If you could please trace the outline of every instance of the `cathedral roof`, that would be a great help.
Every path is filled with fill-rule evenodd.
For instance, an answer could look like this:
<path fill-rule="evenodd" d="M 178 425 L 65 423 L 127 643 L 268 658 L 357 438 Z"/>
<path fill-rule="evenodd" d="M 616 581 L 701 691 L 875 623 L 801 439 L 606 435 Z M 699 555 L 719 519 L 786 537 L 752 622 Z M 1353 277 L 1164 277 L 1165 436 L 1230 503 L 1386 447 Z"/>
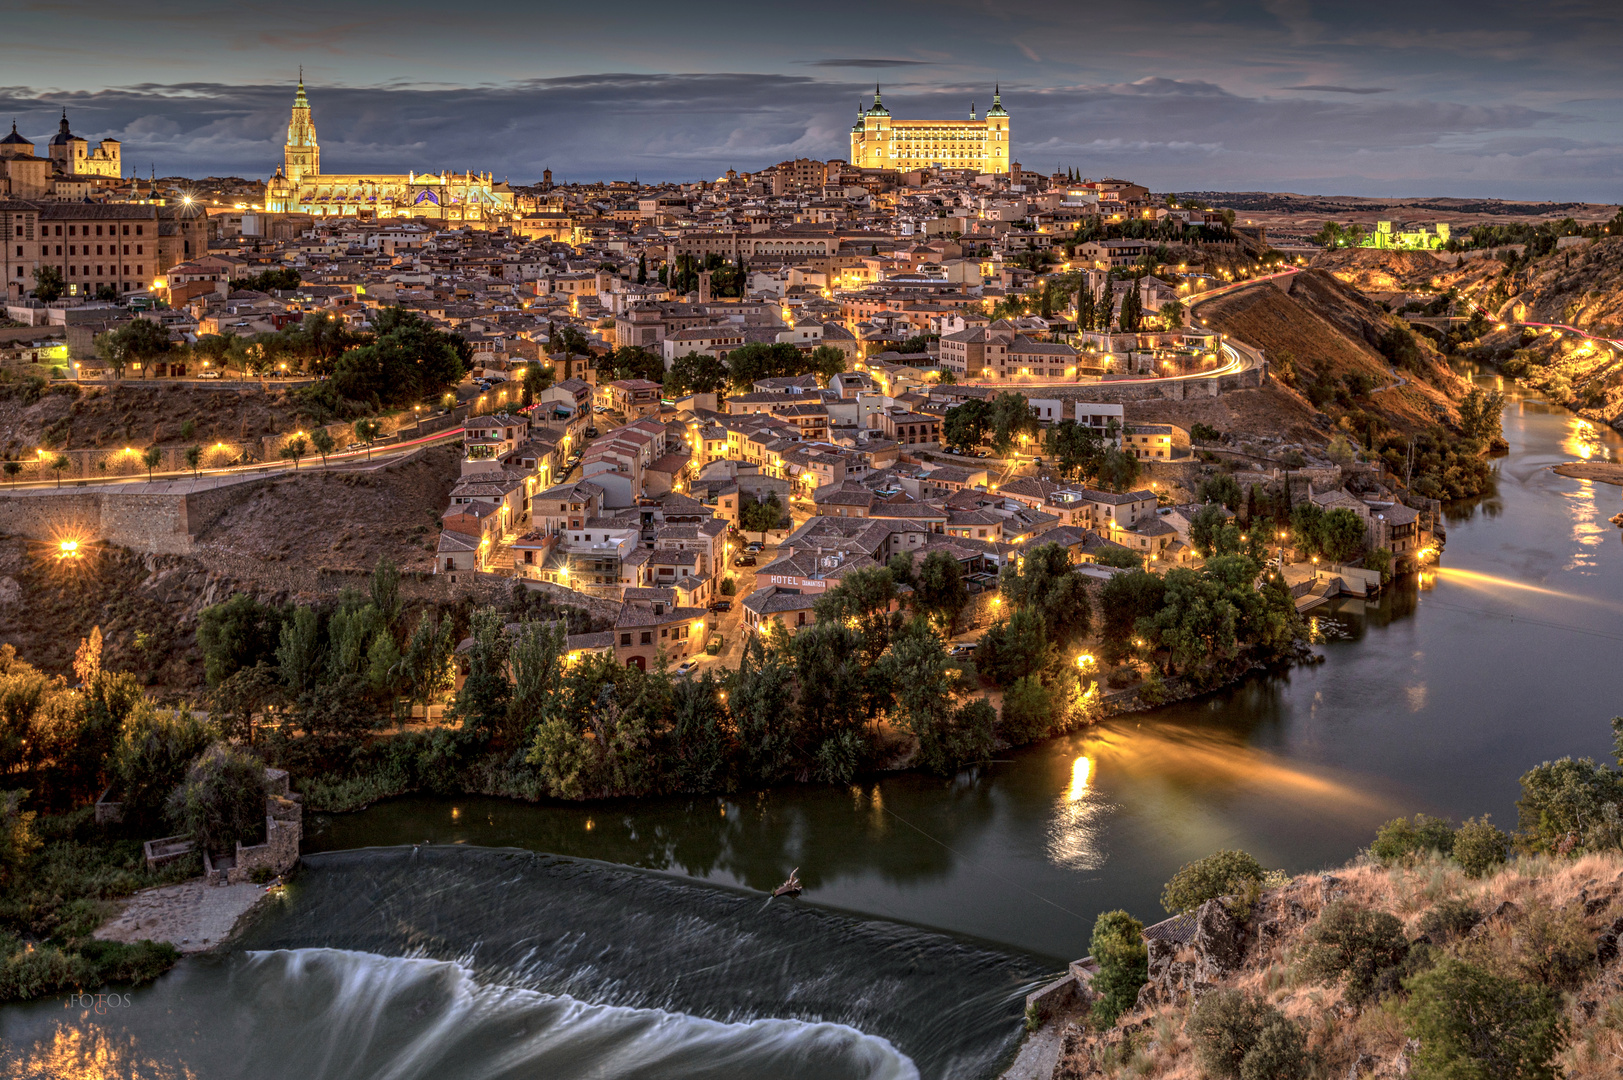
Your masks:
<path fill-rule="evenodd" d="M 0 138 L 0 145 L 25 145 L 32 147 L 32 142 L 18 133 L 15 121 L 13 121 L 11 133 L 4 138 Z"/>

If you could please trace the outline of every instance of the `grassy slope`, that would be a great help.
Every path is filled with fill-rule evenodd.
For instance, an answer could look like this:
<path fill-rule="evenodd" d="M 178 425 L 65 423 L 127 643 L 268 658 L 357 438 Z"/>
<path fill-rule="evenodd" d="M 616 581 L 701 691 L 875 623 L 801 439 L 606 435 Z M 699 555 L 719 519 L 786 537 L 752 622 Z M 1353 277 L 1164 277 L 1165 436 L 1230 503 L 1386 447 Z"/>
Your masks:
<path fill-rule="evenodd" d="M 1540 857 L 1518 859 L 1492 878 L 1473 882 L 1452 862 L 1438 861 L 1407 869 L 1356 863 L 1333 873 L 1350 900 L 1399 916 L 1410 938 L 1418 937 L 1420 915 L 1442 900 L 1464 898 L 1488 914 L 1509 900 L 1525 909 L 1539 900 L 1558 911 L 1571 910 L 1591 939 L 1623 913 L 1623 854 L 1609 853 L 1571 860 Z M 1219 985 L 1264 996 L 1281 1011 L 1304 1024 L 1321 1066 L 1318 1075 L 1341 1078 L 1366 1054 L 1359 1076 L 1402 1076 L 1407 1036 L 1392 999 L 1357 1010 L 1343 1001 L 1340 988 L 1316 985 L 1299 978 L 1293 962 L 1304 934 L 1325 904 L 1320 876 L 1304 874 L 1279 891 L 1266 893 L 1250 925 L 1286 911 L 1294 901 L 1307 910 L 1306 921 L 1283 919 L 1288 929 L 1271 948 L 1250 944 L 1242 967 Z M 1171 1080 L 1199 1080 L 1203 1074 L 1184 1029 L 1187 1009 L 1169 1006 L 1154 1013 L 1134 1012 L 1120 1018 L 1122 1026 L 1148 1021 L 1148 1030 L 1136 1039 L 1136 1052 L 1104 1049 L 1120 1042 L 1119 1033 L 1087 1034 L 1081 1028 L 1070 1031 L 1055 1079 L 1096 1075 L 1096 1065 L 1110 1065 L 1105 1074 Z M 1572 1026 L 1572 1039 L 1560 1061 L 1568 1080 L 1615 1078 L 1623 1071 L 1623 960 L 1602 967 L 1591 962 L 1577 982 L 1565 988 L 1565 1013 Z M 1513 924 L 1489 922 L 1486 937 L 1510 963 L 1527 960 Z"/>

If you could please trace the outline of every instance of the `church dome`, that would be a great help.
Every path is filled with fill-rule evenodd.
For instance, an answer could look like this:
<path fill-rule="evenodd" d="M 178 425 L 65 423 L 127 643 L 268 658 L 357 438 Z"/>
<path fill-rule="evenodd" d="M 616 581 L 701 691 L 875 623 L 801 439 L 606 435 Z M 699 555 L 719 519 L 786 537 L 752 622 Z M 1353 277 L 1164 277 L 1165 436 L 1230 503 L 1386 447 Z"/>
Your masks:
<path fill-rule="evenodd" d="M 50 146 L 64 146 L 71 142 L 84 142 L 84 139 L 71 133 L 68 120 L 64 109 L 60 123 L 59 132 L 50 141 Z"/>
<path fill-rule="evenodd" d="M 20 135 L 17 130 L 15 121 L 13 121 L 11 133 L 3 138 L 0 138 L 0 145 L 24 145 L 31 148 L 33 144 L 30 140 Z"/>

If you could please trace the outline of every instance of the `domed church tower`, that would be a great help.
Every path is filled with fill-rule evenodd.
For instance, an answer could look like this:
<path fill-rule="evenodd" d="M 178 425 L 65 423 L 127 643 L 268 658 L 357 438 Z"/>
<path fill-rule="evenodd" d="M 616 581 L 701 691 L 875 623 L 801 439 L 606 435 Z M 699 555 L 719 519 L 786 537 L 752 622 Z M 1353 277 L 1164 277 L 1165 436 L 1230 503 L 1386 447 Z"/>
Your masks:
<path fill-rule="evenodd" d="M 302 178 L 320 175 L 319 158 L 319 146 L 303 81 L 301 67 L 297 90 L 288 128 L 287 143 L 284 150 L 284 175 L 286 180 L 296 185 Z"/>

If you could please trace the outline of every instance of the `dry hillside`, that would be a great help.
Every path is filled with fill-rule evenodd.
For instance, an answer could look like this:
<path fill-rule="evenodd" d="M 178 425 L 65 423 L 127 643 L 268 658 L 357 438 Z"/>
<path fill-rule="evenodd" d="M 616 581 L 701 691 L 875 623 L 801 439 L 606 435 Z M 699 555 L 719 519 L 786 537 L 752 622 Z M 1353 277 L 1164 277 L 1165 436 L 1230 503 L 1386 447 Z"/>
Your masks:
<path fill-rule="evenodd" d="M 35 396 L 18 385 L 9 396 L 0 397 L 0 452 L 28 454 L 40 447 L 55 449 L 95 449 L 163 443 L 210 444 L 220 440 L 234 445 L 297 426 L 297 409 L 288 390 L 274 387 L 263 391 L 257 383 L 205 386 L 131 379 L 106 387 L 59 386 Z"/>
<path fill-rule="evenodd" d="M 1394 977 L 1374 979 L 1375 992 L 1355 1005 L 1341 980 L 1322 982 L 1303 964 L 1313 927 L 1334 900 L 1397 917 L 1409 950 L 1405 978 L 1450 956 L 1527 985 L 1553 988 L 1568 1036 L 1555 1064 L 1567 1080 L 1599 1080 L 1623 1075 L 1623 964 L 1618 961 L 1618 936 L 1623 927 L 1623 856 L 1610 852 L 1571 860 L 1542 857 L 1522 859 L 1484 880 L 1471 880 L 1454 863 L 1431 861 L 1406 869 L 1357 864 L 1331 874 L 1302 876 L 1262 896 L 1246 917 L 1233 919 L 1220 901 L 1210 901 L 1198 910 L 1190 945 L 1150 944 L 1150 983 L 1140 992 L 1139 1005 L 1102 1033 L 1075 1019 L 1066 1026 L 1055 1080 L 1105 1076 L 1168 1080 L 1199 1080 L 1212 1075 L 1202 1066 L 1193 1037 L 1191 1000 L 1232 989 L 1273 1005 L 1306 1034 L 1311 1076 L 1353 1080 L 1395 1080 L 1408 1075 L 1425 1050 L 1402 1016 L 1405 994 Z M 1458 1072 L 1455 1076 L 1512 1076 L 1509 1072 Z"/>
<path fill-rule="evenodd" d="M 246 488 L 242 499 L 197 534 L 198 556 L 245 557 L 260 563 L 343 570 L 370 570 L 382 554 L 393 558 L 403 571 L 431 571 L 440 517 L 458 473 L 458 452 L 450 446 L 433 446 L 397 463 L 367 471 L 327 471 L 311 468 Z"/>
<path fill-rule="evenodd" d="M 1260 285 L 1197 306 L 1196 315 L 1210 326 L 1266 351 L 1275 375 L 1300 399 L 1300 406 L 1317 412 L 1308 402 L 1308 388 L 1315 382 L 1339 383 L 1349 376 L 1373 379 L 1374 390 L 1356 403 L 1358 408 L 1400 431 L 1410 431 L 1436 423 L 1439 417 L 1452 417 L 1452 401 L 1465 387 L 1433 350 L 1423 346 L 1423 360 L 1413 369 L 1397 372 L 1375 346 L 1396 321 L 1365 297 L 1323 270 L 1308 270 L 1289 279 L 1289 295 L 1272 285 Z"/>
<path fill-rule="evenodd" d="M 110 666 L 134 672 L 168 696 L 200 694 L 204 672 L 194 641 L 199 611 L 240 591 L 270 602 L 311 601 L 357 580 L 387 554 L 405 571 L 430 570 L 440 513 L 457 470 L 455 450 L 434 446 L 402 462 L 364 473 L 311 470 L 227 489 L 236 500 L 200 533 L 194 554 L 182 556 L 141 555 L 121 548 L 97 545 L 81 561 L 61 562 L 50 545 L 0 536 L 0 637 L 44 670 L 68 673 L 78 641 L 100 625 Z M 312 571 L 338 571 L 329 577 Z"/>

